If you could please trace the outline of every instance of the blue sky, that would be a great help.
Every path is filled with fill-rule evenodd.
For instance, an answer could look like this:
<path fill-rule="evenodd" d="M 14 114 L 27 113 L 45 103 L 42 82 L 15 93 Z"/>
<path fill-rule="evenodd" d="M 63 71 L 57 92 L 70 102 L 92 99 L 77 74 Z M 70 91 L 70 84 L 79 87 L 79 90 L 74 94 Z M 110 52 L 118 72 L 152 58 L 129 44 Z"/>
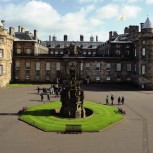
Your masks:
<path fill-rule="evenodd" d="M 84 38 L 87 42 L 92 34 L 95 38 L 97 34 L 99 41 L 105 41 L 108 39 L 108 35 L 109 31 L 116 31 L 119 33 L 123 33 L 124 27 L 131 25 L 140 25 L 141 22 L 145 22 L 148 13 L 149 18 L 153 23 L 153 10 L 152 12 L 153 4 L 153 0 L 106 0 L 108 1 L 100 0 L 21 0 L 0 0 L 0 20 L 5 20 L 6 29 L 10 26 L 14 27 L 17 30 L 18 25 L 23 26 L 27 30 L 33 32 L 34 28 L 38 30 L 38 35 L 41 40 L 48 40 L 49 35 L 53 36 L 54 34 L 57 38 L 57 40 L 63 40 L 63 35 L 66 34 L 68 35 L 68 40 L 73 41 L 73 40 L 78 41 L 80 34 L 84 35 Z M 123 15 L 124 20 L 120 22 L 119 18 Z"/>

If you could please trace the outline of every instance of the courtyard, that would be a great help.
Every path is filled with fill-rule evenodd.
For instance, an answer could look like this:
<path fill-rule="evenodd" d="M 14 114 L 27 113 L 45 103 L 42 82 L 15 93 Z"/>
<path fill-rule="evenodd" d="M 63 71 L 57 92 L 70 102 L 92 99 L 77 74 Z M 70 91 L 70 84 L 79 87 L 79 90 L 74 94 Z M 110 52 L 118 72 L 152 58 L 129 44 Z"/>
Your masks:
<path fill-rule="evenodd" d="M 34 90 L 39 86 L 35 85 L 30 86 L 11 88 L 10 87 L 0 89 L 0 147 L 2 153 L 16 153 L 20 152 L 25 153 L 118 153 L 122 152 L 127 153 L 149 153 L 153 152 L 153 110 L 153 91 L 141 91 L 134 88 L 128 87 L 123 87 L 121 88 L 104 85 L 87 85 L 83 86 L 85 93 L 85 100 L 93 101 L 97 103 L 105 104 L 105 99 L 107 95 L 111 96 L 112 93 L 115 96 L 114 107 L 118 107 L 116 99 L 120 96 L 125 96 L 125 105 L 119 107 L 121 107 L 126 111 L 126 115 L 124 120 L 105 129 L 100 132 L 90 132 L 79 134 L 60 134 L 53 132 L 44 132 L 33 127 L 23 122 L 18 120 L 18 116 L 15 114 L 23 107 L 27 106 L 27 107 L 44 103 L 40 100 L 40 95 L 37 95 L 37 90 Z M 51 101 L 49 102 L 55 101 L 60 99 L 53 96 L 51 96 Z M 49 87 L 49 85 L 42 85 L 39 87 Z M 44 101 L 48 102 L 45 96 Z"/>

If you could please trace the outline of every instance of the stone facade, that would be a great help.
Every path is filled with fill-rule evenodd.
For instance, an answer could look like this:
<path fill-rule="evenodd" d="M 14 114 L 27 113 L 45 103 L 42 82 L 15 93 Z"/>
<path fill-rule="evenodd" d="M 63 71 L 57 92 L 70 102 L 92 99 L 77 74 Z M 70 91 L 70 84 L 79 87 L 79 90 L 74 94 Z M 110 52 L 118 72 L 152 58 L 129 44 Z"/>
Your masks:
<path fill-rule="evenodd" d="M 13 45 L 14 29 L 10 27 L 10 32 L 8 33 L 4 26 L 4 22 L 2 22 L 2 25 L 0 27 L 0 87 L 4 87 L 8 84 L 10 83 L 11 79 L 12 75 L 11 77 L 12 71 L 12 63 Z"/>
<path fill-rule="evenodd" d="M 51 41 L 51 35 L 48 41 L 43 42 L 38 39 L 36 30 L 34 30 L 34 35 L 29 32 L 24 30 L 20 26 L 18 32 L 15 32 L 15 37 L 13 45 L 13 49 L 12 82 L 41 82 L 46 83 L 62 81 L 66 79 L 71 64 L 73 63 L 77 70 L 77 75 L 79 79 L 86 83 L 101 83 L 110 82 L 117 83 L 121 82 L 134 83 L 142 88 L 149 89 L 153 89 L 153 33 L 153 29 L 149 18 L 147 18 L 146 22 L 140 24 L 140 31 L 139 26 L 135 26 L 130 25 L 124 29 L 124 34 L 119 34 L 116 32 L 109 32 L 109 40 L 105 42 L 98 42 L 98 36 L 96 36 L 96 40 L 95 42 L 93 36 L 91 36 L 89 41 L 84 41 L 83 36 L 80 36 L 80 41 L 68 41 L 68 36 L 64 35 L 64 41 L 58 41 L 54 35 Z"/>

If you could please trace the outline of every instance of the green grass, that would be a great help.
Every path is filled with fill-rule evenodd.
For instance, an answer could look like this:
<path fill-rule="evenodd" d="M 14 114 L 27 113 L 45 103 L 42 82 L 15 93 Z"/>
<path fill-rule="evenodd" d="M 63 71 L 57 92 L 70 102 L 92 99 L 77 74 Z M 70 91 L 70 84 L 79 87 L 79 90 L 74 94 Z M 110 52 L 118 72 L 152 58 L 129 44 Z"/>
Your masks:
<path fill-rule="evenodd" d="M 22 87 L 27 86 L 31 86 L 33 84 L 10 84 L 6 86 L 9 87 Z"/>
<path fill-rule="evenodd" d="M 77 119 L 70 119 L 60 118 L 53 116 L 50 115 L 50 110 L 52 109 L 56 109 L 61 107 L 61 103 L 59 102 L 52 102 L 50 103 L 44 104 L 30 107 L 24 114 L 19 117 L 19 119 L 27 123 L 44 131 L 51 131 L 60 132 L 64 132 L 66 123 L 67 124 L 81 124 L 82 126 L 82 131 L 89 132 L 96 132 L 101 130 L 123 119 L 124 118 L 122 114 L 117 113 L 117 111 L 115 107 L 98 104 L 91 102 L 84 102 L 84 107 L 93 110 L 94 114 L 90 116 L 85 118 Z"/>

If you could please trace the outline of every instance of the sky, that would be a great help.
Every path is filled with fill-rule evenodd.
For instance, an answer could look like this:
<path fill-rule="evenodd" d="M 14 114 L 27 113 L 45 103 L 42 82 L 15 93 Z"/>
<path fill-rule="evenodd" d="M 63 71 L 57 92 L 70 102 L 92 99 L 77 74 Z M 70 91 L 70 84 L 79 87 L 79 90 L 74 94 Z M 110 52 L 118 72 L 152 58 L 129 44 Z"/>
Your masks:
<path fill-rule="evenodd" d="M 95 39 L 98 35 L 98 41 L 108 41 L 109 31 L 116 31 L 120 34 L 123 33 L 125 27 L 127 27 L 130 25 L 139 25 L 146 20 L 147 15 L 153 24 L 153 10 L 152 12 L 153 4 L 153 0 L 106 0 L 108 1 L 100 0 L 21 0 L 0 0 L 0 20 L 5 20 L 5 25 L 7 29 L 10 27 L 14 27 L 17 32 L 19 25 L 25 28 L 25 30 L 33 33 L 34 28 L 38 31 L 38 36 L 41 41 L 49 40 L 49 34 L 51 37 L 55 35 L 57 38 L 57 40 L 63 40 L 63 35 L 66 34 L 68 35 L 68 41 L 79 41 L 81 35 L 83 35 L 85 41 L 89 41 L 92 35 Z M 121 21 L 121 17 L 124 19 Z"/>

